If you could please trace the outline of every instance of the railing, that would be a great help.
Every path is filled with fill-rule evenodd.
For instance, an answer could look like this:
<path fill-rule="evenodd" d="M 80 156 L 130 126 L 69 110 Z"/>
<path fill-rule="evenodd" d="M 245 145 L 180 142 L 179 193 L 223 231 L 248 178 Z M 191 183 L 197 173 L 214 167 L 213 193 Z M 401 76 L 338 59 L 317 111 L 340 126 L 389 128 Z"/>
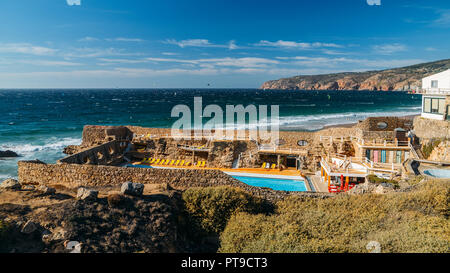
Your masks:
<path fill-rule="evenodd" d="M 437 94 L 450 95 L 450 88 L 426 88 L 421 90 L 417 93 L 424 94 Z"/>
<path fill-rule="evenodd" d="M 136 136 L 134 140 L 144 140 L 162 138 L 184 139 L 188 139 L 193 140 L 191 139 L 202 140 L 210 140 L 208 141 L 217 140 L 243 140 L 241 141 L 250 140 L 255 140 L 250 137 L 242 136 L 225 136 L 219 136 L 212 134 L 190 135 L 192 134 L 157 134 L 159 135 L 153 134 L 148 134 L 146 135 L 142 135 Z"/>
<path fill-rule="evenodd" d="M 396 167 L 394 163 L 388 163 L 374 162 L 369 159 L 365 157 L 347 157 L 346 155 L 338 154 L 331 154 L 330 157 L 333 158 L 339 159 L 343 161 L 344 161 L 343 165 L 347 162 L 351 164 L 352 163 L 361 164 L 365 169 L 366 167 L 366 172 L 371 171 L 388 171 L 395 172 Z M 332 167 L 328 164 L 327 160 L 321 160 L 326 164 L 331 168 Z M 346 168 L 347 173 L 348 172 L 348 168 Z M 328 161 L 330 161 L 329 158 Z"/>
<path fill-rule="evenodd" d="M 324 136 L 320 136 L 320 141 L 330 141 L 330 143 L 337 140 L 342 142 L 347 141 L 354 141 L 363 146 L 385 146 L 383 147 L 393 146 L 397 147 L 402 146 L 407 146 L 409 145 L 409 141 L 387 140 L 365 140 L 359 137 L 355 136 L 342 137 Z"/>
<path fill-rule="evenodd" d="M 397 139 L 395 140 L 369 140 L 369 141 L 359 138 L 354 138 L 355 141 L 362 146 L 375 146 L 390 147 L 405 147 L 409 146 L 410 142 L 408 141 L 398 141 Z"/>
<path fill-rule="evenodd" d="M 263 144 L 258 146 L 258 151 L 266 152 L 283 153 L 302 154 L 306 153 L 307 151 L 299 149 L 285 148 L 285 149 L 277 147 L 278 146 L 266 145 Z"/>
<path fill-rule="evenodd" d="M 408 143 L 409 146 L 411 151 L 412 151 L 413 155 L 415 159 L 420 159 L 420 157 L 414 147 L 411 143 Z"/>

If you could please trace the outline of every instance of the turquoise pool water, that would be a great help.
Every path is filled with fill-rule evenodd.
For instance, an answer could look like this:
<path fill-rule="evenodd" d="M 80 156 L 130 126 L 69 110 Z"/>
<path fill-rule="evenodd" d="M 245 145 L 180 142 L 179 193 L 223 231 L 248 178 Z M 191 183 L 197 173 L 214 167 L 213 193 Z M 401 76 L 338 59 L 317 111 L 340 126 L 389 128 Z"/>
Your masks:
<path fill-rule="evenodd" d="M 304 181 L 300 180 L 281 179 L 269 178 L 254 177 L 240 176 L 231 176 L 234 178 L 248 185 L 259 187 L 265 187 L 270 188 L 274 190 L 287 191 L 307 191 L 307 189 Z"/>
<path fill-rule="evenodd" d="M 438 178 L 450 178 L 450 170 L 436 169 L 428 169 L 430 170 L 426 170 L 423 172 L 427 175 Z"/>
<path fill-rule="evenodd" d="M 152 166 L 146 165 L 135 165 L 130 164 L 126 165 L 126 167 L 135 168 L 152 168 Z"/>

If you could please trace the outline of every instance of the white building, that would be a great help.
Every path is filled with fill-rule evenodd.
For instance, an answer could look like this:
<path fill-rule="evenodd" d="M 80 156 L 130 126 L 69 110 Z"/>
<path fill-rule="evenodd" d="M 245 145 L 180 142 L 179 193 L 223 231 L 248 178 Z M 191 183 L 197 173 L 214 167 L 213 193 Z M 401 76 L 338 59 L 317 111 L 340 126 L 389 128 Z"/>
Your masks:
<path fill-rule="evenodd" d="M 426 77 L 422 81 L 422 89 L 424 93 L 423 97 L 422 106 L 422 117 L 431 119 L 440 120 L 450 120 L 450 69 L 443 72 Z"/>

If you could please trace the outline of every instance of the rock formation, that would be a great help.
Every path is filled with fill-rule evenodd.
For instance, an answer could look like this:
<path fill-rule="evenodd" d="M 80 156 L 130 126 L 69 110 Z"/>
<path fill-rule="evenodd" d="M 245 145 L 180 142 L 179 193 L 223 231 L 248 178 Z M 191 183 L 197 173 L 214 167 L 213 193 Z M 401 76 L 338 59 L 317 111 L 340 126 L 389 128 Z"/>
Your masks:
<path fill-rule="evenodd" d="M 413 90 L 421 87 L 421 79 L 427 76 L 441 72 L 450 68 L 450 59 L 421 64 L 400 68 L 390 69 L 378 71 L 356 72 L 348 72 L 332 74 L 296 76 L 294 77 L 268 81 L 261 86 L 261 89 L 301 90 L 361 90 L 398 91 Z"/>
<path fill-rule="evenodd" d="M 12 151 L 8 150 L 6 151 L 0 151 L 0 158 L 16 157 L 18 157 L 20 156 L 16 153 Z"/>

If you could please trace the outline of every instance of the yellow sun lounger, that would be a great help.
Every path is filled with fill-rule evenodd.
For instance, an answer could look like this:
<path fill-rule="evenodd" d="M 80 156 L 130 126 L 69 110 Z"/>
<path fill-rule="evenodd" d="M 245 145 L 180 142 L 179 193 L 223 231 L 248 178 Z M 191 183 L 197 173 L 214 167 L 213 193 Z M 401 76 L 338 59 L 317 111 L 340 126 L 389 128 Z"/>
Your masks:
<path fill-rule="evenodd" d="M 261 167 L 261 168 L 265 169 L 263 168 L 266 168 L 266 164 L 268 163 L 264 162 Z"/>
<path fill-rule="evenodd" d="M 169 165 L 170 161 L 171 160 L 167 159 L 164 165 Z"/>
<path fill-rule="evenodd" d="M 157 158 L 153 158 L 150 163 L 151 164 L 155 163 L 156 159 Z"/>
<path fill-rule="evenodd" d="M 175 161 L 176 160 L 171 160 L 169 165 L 172 166 L 174 165 Z"/>
<path fill-rule="evenodd" d="M 204 167 L 205 167 L 206 162 L 205 161 L 201 161 L 199 167 L 203 168 Z"/>
<path fill-rule="evenodd" d="M 177 166 L 179 166 L 180 160 L 177 160 L 174 165 Z"/>
<path fill-rule="evenodd" d="M 181 160 L 179 167 L 180 166 L 184 166 L 185 162 L 185 160 Z"/>
<path fill-rule="evenodd" d="M 156 164 L 160 163 L 160 159 L 158 159 L 153 163 Z"/>
<path fill-rule="evenodd" d="M 276 169 L 276 164 L 272 164 L 271 169 Z"/>

